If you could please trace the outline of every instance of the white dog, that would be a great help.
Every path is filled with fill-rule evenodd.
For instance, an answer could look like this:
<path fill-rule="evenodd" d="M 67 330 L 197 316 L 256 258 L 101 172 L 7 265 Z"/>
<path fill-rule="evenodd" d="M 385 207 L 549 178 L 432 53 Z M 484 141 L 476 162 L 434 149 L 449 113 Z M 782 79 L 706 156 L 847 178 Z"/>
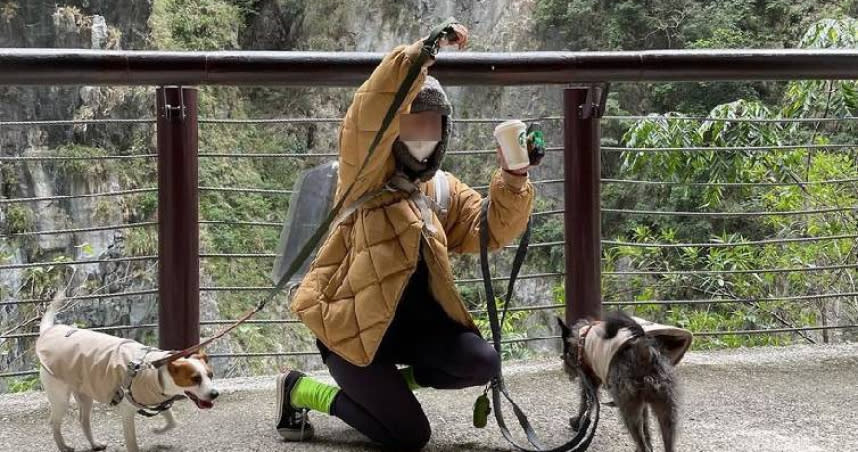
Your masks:
<path fill-rule="evenodd" d="M 211 408 L 219 393 L 212 383 L 212 371 L 206 355 L 201 352 L 190 357 L 179 359 L 156 369 L 144 364 L 168 355 L 170 353 L 145 346 L 134 341 L 87 330 L 54 323 L 55 315 L 62 300 L 59 296 L 51 305 L 41 321 L 39 337 L 36 344 L 36 351 L 41 363 L 40 377 L 51 406 L 50 420 L 53 436 L 60 451 L 69 452 L 75 450 L 66 444 L 61 433 L 62 422 L 69 406 L 69 397 L 72 393 L 78 402 L 82 429 L 93 450 L 103 450 L 107 446 L 94 440 L 91 428 L 91 414 L 93 402 L 119 404 L 122 417 L 126 449 L 130 452 L 138 452 L 134 417 L 138 411 L 160 412 L 166 420 L 166 425 L 155 433 L 165 433 L 176 426 L 170 407 L 175 399 L 188 397 L 201 409 Z M 134 362 L 144 363 L 138 372 L 129 374 L 128 370 Z"/>

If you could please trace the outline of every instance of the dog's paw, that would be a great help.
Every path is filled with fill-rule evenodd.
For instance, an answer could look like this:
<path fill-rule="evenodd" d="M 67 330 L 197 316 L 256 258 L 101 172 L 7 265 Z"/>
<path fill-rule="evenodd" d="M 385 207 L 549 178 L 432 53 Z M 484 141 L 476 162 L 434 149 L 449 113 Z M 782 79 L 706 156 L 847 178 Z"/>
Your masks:
<path fill-rule="evenodd" d="M 177 426 L 174 424 L 168 424 L 163 427 L 153 429 L 153 433 L 158 434 L 164 434 L 174 429 Z"/>
<path fill-rule="evenodd" d="M 107 444 L 97 443 L 96 443 L 92 445 L 92 451 L 103 451 L 107 449 Z"/>
<path fill-rule="evenodd" d="M 63 446 L 59 446 L 58 448 L 60 452 L 74 452 L 75 450 L 73 447 L 65 445 L 61 445 Z"/>

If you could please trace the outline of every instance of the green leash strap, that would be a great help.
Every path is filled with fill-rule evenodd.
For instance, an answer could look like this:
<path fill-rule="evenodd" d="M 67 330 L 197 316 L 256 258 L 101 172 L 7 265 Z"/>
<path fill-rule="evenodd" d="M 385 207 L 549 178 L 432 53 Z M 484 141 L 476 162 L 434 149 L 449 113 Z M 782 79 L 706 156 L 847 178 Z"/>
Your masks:
<path fill-rule="evenodd" d="M 284 289 L 291 277 L 299 271 L 302 264 L 309 256 L 327 233 L 331 225 L 337 218 L 346 200 L 353 190 L 360 174 L 364 171 L 385 133 L 395 118 L 411 87 L 419 75 L 427 59 L 433 57 L 438 51 L 441 39 L 452 32 L 452 25 L 458 22 L 453 18 L 449 18 L 440 25 L 434 28 L 423 42 L 420 55 L 412 63 L 406 76 L 397 91 L 357 173 L 355 180 L 350 184 L 323 222 L 305 244 L 277 283 L 257 305 L 234 323 L 228 326 L 213 336 L 200 343 L 167 356 L 151 363 L 155 367 L 159 367 L 176 360 L 190 355 L 214 341 L 224 336 L 248 320 L 260 311 Z"/>
<path fill-rule="evenodd" d="M 579 370 L 579 378 L 587 397 L 584 413 L 579 420 L 579 428 L 574 437 L 564 444 L 550 449 L 542 447 L 534 430 L 523 411 L 511 397 L 505 385 L 501 366 L 498 375 L 493 379 L 491 386 L 495 417 L 502 434 L 509 443 L 517 449 L 524 452 L 570 452 L 585 451 L 592 442 L 599 419 L 598 395 L 595 386 L 588 376 Z M 498 356 L 502 355 L 502 332 L 488 262 L 489 227 L 488 214 L 491 198 L 486 198 L 481 207 L 480 230 L 480 260 L 487 301 L 487 310 L 489 318 L 493 344 Z M 526 255 L 530 237 L 531 223 L 529 219 L 525 232 L 520 240 L 513 263 L 505 300 L 503 313 L 505 317 L 510 304 L 515 282 Z M 507 427 L 503 416 L 501 395 L 511 404 L 513 411 L 529 442 L 534 448 L 521 445 L 515 440 Z M 475 421 L 478 408 L 485 411 L 484 401 L 475 405 Z"/>

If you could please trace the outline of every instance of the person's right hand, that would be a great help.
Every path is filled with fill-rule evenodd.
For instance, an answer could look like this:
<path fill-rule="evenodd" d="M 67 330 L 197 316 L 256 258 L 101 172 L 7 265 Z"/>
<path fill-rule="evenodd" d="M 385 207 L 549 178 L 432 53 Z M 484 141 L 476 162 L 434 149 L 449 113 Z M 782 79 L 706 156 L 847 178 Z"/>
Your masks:
<path fill-rule="evenodd" d="M 460 51 L 462 49 L 467 45 L 469 34 L 468 28 L 461 24 L 456 23 L 451 25 L 455 36 L 448 38 L 442 38 L 439 42 L 440 47 L 450 47 L 456 45 Z"/>

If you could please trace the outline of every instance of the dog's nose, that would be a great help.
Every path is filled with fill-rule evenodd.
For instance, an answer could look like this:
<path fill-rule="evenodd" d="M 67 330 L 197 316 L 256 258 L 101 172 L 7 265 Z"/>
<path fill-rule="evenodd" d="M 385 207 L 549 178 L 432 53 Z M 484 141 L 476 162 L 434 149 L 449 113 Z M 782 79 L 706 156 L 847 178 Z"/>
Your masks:
<path fill-rule="evenodd" d="M 210 391 L 210 397 L 212 400 L 216 399 L 219 395 L 219 391 L 218 391 L 214 389 Z"/>

